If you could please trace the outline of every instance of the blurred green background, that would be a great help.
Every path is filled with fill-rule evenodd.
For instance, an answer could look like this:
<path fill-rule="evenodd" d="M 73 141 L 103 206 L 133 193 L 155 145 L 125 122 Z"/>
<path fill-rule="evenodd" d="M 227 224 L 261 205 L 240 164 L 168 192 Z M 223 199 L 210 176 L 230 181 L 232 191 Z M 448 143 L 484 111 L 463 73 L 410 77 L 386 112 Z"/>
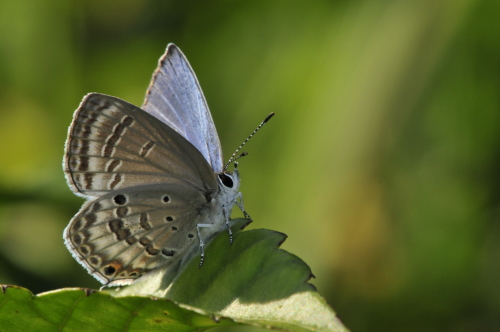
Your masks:
<path fill-rule="evenodd" d="M 62 231 L 83 202 L 67 188 L 61 165 L 66 134 L 74 111 L 86 92 L 111 94 L 140 106 L 157 61 L 170 41 L 176 43 L 185 53 L 198 76 L 214 118 L 227 157 L 269 112 L 277 115 L 244 149 L 251 154 L 240 162 L 245 205 L 255 221 L 249 228 L 269 228 L 289 235 L 282 247 L 306 260 L 317 278 L 312 280 L 351 331 L 500 331 L 500 4 L 499 0 L 261 1 L 142 1 L 0 0 L 0 283 L 21 285 L 37 293 L 61 287 L 100 287 L 73 259 L 62 243 Z"/>

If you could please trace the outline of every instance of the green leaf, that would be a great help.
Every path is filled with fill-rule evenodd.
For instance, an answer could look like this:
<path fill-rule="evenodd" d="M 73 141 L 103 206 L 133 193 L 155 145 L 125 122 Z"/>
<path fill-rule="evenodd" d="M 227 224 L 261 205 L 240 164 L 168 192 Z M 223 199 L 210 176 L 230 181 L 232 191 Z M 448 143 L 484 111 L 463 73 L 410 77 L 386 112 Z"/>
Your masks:
<path fill-rule="evenodd" d="M 239 231 L 248 221 L 240 219 L 233 224 L 234 240 L 230 245 L 228 231 L 217 235 L 206 248 L 204 264 L 199 268 L 199 255 L 192 258 L 189 262 L 167 270 L 156 270 L 129 286 L 116 290 L 108 290 L 100 292 L 78 289 L 63 289 L 35 296 L 27 290 L 19 287 L 7 287 L 0 296 L 0 331 L 81 331 L 83 326 L 90 331 L 203 331 L 211 327 L 244 324 L 267 328 L 297 331 L 347 331 L 333 311 L 308 281 L 312 275 L 310 269 L 299 257 L 278 248 L 286 238 L 284 234 L 264 229 L 245 231 Z"/>
<path fill-rule="evenodd" d="M 236 323 L 228 319 L 186 309 L 168 300 L 143 297 L 129 297 L 117 298 L 103 292 L 99 292 L 82 289 L 63 289 L 34 296 L 29 290 L 15 286 L 3 286 L 0 295 L 0 331 L 4 332 L 43 331 L 99 331 L 107 332 L 122 331 L 203 331 L 212 327 L 219 326 L 235 325 Z"/>
<path fill-rule="evenodd" d="M 204 265 L 199 269 L 199 256 L 192 259 L 182 271 L 173 276 L 160 271 L 119 291 L 115 296 L 140 295 L 153 295 L 170 299 L 174 301 L 232 318 L 236 321 L 262 327 L 268 327 L 298 331 L 304 330 L 313 331 L 347 331 L 323 298 L 317 293 L 313 285 L 306 282 L 313 276 L 309 267 L 299 257 L 277 248 L 286 240 L 286 235 L 274 231 L 262 229 L 246 231 L 239 231 L 248 221 L 244 219 L 238 219 L 233 226 L 234 240 L 230 245 L 228 232 L 221 233 L 206 247 Z"/>

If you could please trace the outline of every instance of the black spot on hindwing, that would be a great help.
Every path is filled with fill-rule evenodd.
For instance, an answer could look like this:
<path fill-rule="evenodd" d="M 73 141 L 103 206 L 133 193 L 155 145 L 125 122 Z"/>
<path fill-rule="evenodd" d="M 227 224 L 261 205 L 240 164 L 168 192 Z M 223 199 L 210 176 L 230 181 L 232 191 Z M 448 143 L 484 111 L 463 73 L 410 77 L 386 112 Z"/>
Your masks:
<path fill-rule="evenodd" d="M 118 205 L 122 205 L 126 203 L 127 201 L 126 197 L 124 195 L 120 194 L 113 197 L 114 202 Z"/>
<path fill-rule="evenodd" d="M 175 253 L 175 250 L 169 249 L 162 249 L 161 253 L 165 256 L 169 257 L 173 257 Z"/>

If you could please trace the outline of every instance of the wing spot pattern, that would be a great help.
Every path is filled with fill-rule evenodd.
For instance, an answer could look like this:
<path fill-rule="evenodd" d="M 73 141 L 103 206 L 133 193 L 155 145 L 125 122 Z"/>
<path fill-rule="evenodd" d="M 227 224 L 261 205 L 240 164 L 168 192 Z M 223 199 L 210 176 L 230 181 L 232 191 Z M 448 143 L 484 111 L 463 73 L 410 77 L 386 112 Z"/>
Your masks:
<path fill-rule="evenodd" d="M 89 164 L 89 157 L 85 156 L 75 157 L 77 156 L 73 157 L 72 156 L 70 163 L 71 169 L 74 170 L 82 171 L 84 172 L 88 170 Z"/>
<path fill-rule="evenodd" d="M 85 173 L 84 177 L 85 179 L 85 188 L 88 189 L 92 189 L 93 178 L 93 174 L 91 173 Z"/>
<path fill-rule="evenodd" d="M 146 247 L 147 246 L 151 243 L 151 240 L 149 238 L 145 237 L 144 237 L 140 239 L 139 242 L 142 246 Z"/>
<path fill-rule="evenodd" d="M 128 213 L 129 212 L 129 208 L 124 206 L 120 206 L 122 207 L 118 207 L 115 211 L 116 211 L 116 216 L 120 218 L 121 218 L 125 217 Z"/>
<path fill-rule="evenodd" d="M 72 238 L 73 238 L 73 243 L 75 243 L 77 245 L 81 245 L 83 241 L 83 239 L 80 234 L 74 234 Z"/>
<path fill-rule="evenodd" d="M 110 108 L 111 104 L 108 100 L 102 99 L 100 99 L 100 102 L 98 102 L 92 99 L 89 99 L 88 102 L 90 104 L 96 105 L 93 107 L 96 111 L 101 112 L 102 112 L 106 109 Z"/>
<path fill-rule="evenodd" d="M 159 249 L 154 248 L 152 244 L 148 244 L 150 245 L 146 246 L 146 251 L 149 255 L 153 256 L 157 255 L 160 251 Z"/>
<path fill-rule="evenodd" d="M 95 202 L 92 207 L 92 212 L 94 212 L 98 211 L 102 209 L 102 206 L 100 202 Z"/>
<path fill-rule="evenodd" d="M 140 152 L 140 156 L 144 157 L 148 157 L 147 156 L 152 149 L 154 147 L 155 143 L 151 141 L 148 141 L 147 143 L 143 145 Z"/>
<path fill-rule="evenodd" d="M 131 233 L 129 229 L 127 228 L 122 228 L 115 233 L 116 235 L 117 240 L 121 241 L 122 240 L 126 240 L 129 236 L 130 238 Z"/>
<path fill-rule="evenodd" d="M 115 173 L 109 185 L 109 189 L 113 190 L 114 189 L 122 182 L 124 181 L 124 175 L 117 173 Z"/>
<path fill-rule="evenodd" d="M 79 113 L 78 118 L 83 124 L 91 126 L 96 122 L 99 115 L 91 110 L 87 109 L 82 109 L 81 113 Z"/>
<path fill-rule="evenodd" d="M 94 249 L 92 245 L 88 244 L 86 244 L 79 247 L 79 251 L 82 255 L 86 256 L 92 253 L 93 249 Z"/>
<path fill-rule="evenodd" d="M 95 265 L 93 266 L 99 265 L 101 260 L 99 256 L 91 256 L 89 259 L 90 264 Z"/>
<path fill-rule="evenodd" d="M 131 236 L 131 237 L 126 238 L 126 240 L 125 240 L 128 245 L 131 245 L 137 242 L 137 239 L 135 237 Z"/>
<path fill-rule="evenodd" d="M 126 240 L 130 237 L 131 233 L 131 231 L 127 228 L 123 228 L 124 224 L 122 220 L 120 219 L 113 219 L 115 220 L 111 220 L 108 224 L 110 230 L 115 234 L 118 241 L 125 240 Z"/>
<path fill-rule="evenodd" d="M 141 213 L 140 218 L 140 226 L 145 230 L 149 230 L 151 229 L 151 225 L 149 223 L 148 218 L 148 214 L 144 212 L 145 213 Z"/>
<path fill-rule="evenodd" d="M 76 130 L 80 131 L 78 133 L 74 133 L 76 137 L 77 136 L 80 136 L 86 139 L 87 139 L 91 136 L 92 132 L 91 126 L 87 124 L 84 124 L 77 128 L 75 128 L 75 132 Z"/>
<path fill-rule="evenodd" d="M 89 141 L 85 140 L 83 140 L 79 139 L 75 141 L 76 145 L 76 146 L 80 148 L 78 153 L 82 155 L 84 155 L 88 154 L 89 148 Z"/>
<path fill-rule="evenodd" d="M 134 119 L 132 117 L 128 116 L 124 116 L 122 119 L 121 123 L 128 127 L 129 127 L 134 123 Z"/>
<path fill-rule="evenodd" d="M 124 224 L 122 220 L 120 219 L 113 219 L 115 220 L 111 220 L 108 224 L 109 228 L 110 228 L 111 232 L 115 233 L 115 234 L 122 229 Z"/>
<path fill-rule="evenodd" d="M 90 227 L 90 225 L 94 224 L 97 220 L 97 215 L 93 213 L 89 213 L 91 214 L 88 214 L 84 217 L 85 223 L 81 225 L 82 227 L 80 228 L 85 228 Z"/>
<path fill-rule="evenodd" d="M 71 227 L 73 231 L 78 231 L 82 229 L 83 223 L 82 219 L 80 218 L 75 221 Z"/>
<path fill-rule="evenodd" d="M 84 217 L 76 220 L 71 228 L 72 231 L 77 232 L 85 228 L 87 228 L 95 222 L 96 222 L 97 218 L 97 216 L 93 213 L 89 213 L 91 214 L 88 214 Z"/>
<path fill-rule="evenodd" d="M 115 150 L 114 146 L 106 144 L 107 145 L 104 145 L 102 153 L 104 157 L 110 157 L 114 154 L 114 150 Z"/>
<path fill-rule="evenodd" d="M 116 170 L 120 165 L 121 167 L 122 161 L 114 159 L 113 159 L 109 161 L 106 166 L 106 172 L 112 172 Z"/>
<path fill-rule="evenodd" d="M 89 253 L 88 247 L 87 246 L 83 246 L 79 248 L 81 254 L 82 253 L 84 255 L 88 255 Z"/>
<path fill-rule="evenodd" d="M 103 270 L 104 274 L 108 276 L 112 276 L 112 275 L 120 273 L 123 269 L 123 262 L 120 260 L 115 260 L 110 262 L 103 268 Z"/>
<path fill-rule="evenodd" d="M 165 256 L 168 257 L 173 257 L 175 253 L 175 250 L 169 249 L 162 249 L 161 253 Z"/>
<path fill-rule="evenodd" d="M 112 134 L 108 136 L 106 140 L 106 144 L 103 148 L 103 156 L 108 158 L 112 156 L 115 150 L 116 143 L 118 143 L 128 127 L 133 124 L 134 121 L 132 117 L 126 116 L 122 118 L 121 122 L 114 126 Z"/>
<path fill-rule="evenodd" d="M 113 197 L 114 202 L 118 205 L 124 205 L 127 201 L 126 195 L 120 194 Z"/>
<path fill-rule="evenodd" d="M 109 265 L 104 268 L 104 274 L 108 276 L 109 276 L 113 275 L 116 271 L 116 268 L 110 265 Z"/>

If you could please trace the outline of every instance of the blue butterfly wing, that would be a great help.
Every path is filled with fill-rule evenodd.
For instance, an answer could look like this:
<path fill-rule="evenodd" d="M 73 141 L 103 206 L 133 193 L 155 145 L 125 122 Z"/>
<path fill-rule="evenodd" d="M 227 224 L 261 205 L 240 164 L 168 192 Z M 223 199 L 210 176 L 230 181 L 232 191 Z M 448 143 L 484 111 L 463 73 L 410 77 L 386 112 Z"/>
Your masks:
<path fill-rule="evenodd" d="M 164 55 L 160 58 L 158 67 L 154 73 L 151 83 L 148 89 L 142 109 L 168 125 L 183 136 L 199 150 L 217 174 L 223 171 L 223 159 L 221 146 L 212 117 L 197 79 L 191 67 L 183 53 L 173 44 L 169 44 Z"/>

